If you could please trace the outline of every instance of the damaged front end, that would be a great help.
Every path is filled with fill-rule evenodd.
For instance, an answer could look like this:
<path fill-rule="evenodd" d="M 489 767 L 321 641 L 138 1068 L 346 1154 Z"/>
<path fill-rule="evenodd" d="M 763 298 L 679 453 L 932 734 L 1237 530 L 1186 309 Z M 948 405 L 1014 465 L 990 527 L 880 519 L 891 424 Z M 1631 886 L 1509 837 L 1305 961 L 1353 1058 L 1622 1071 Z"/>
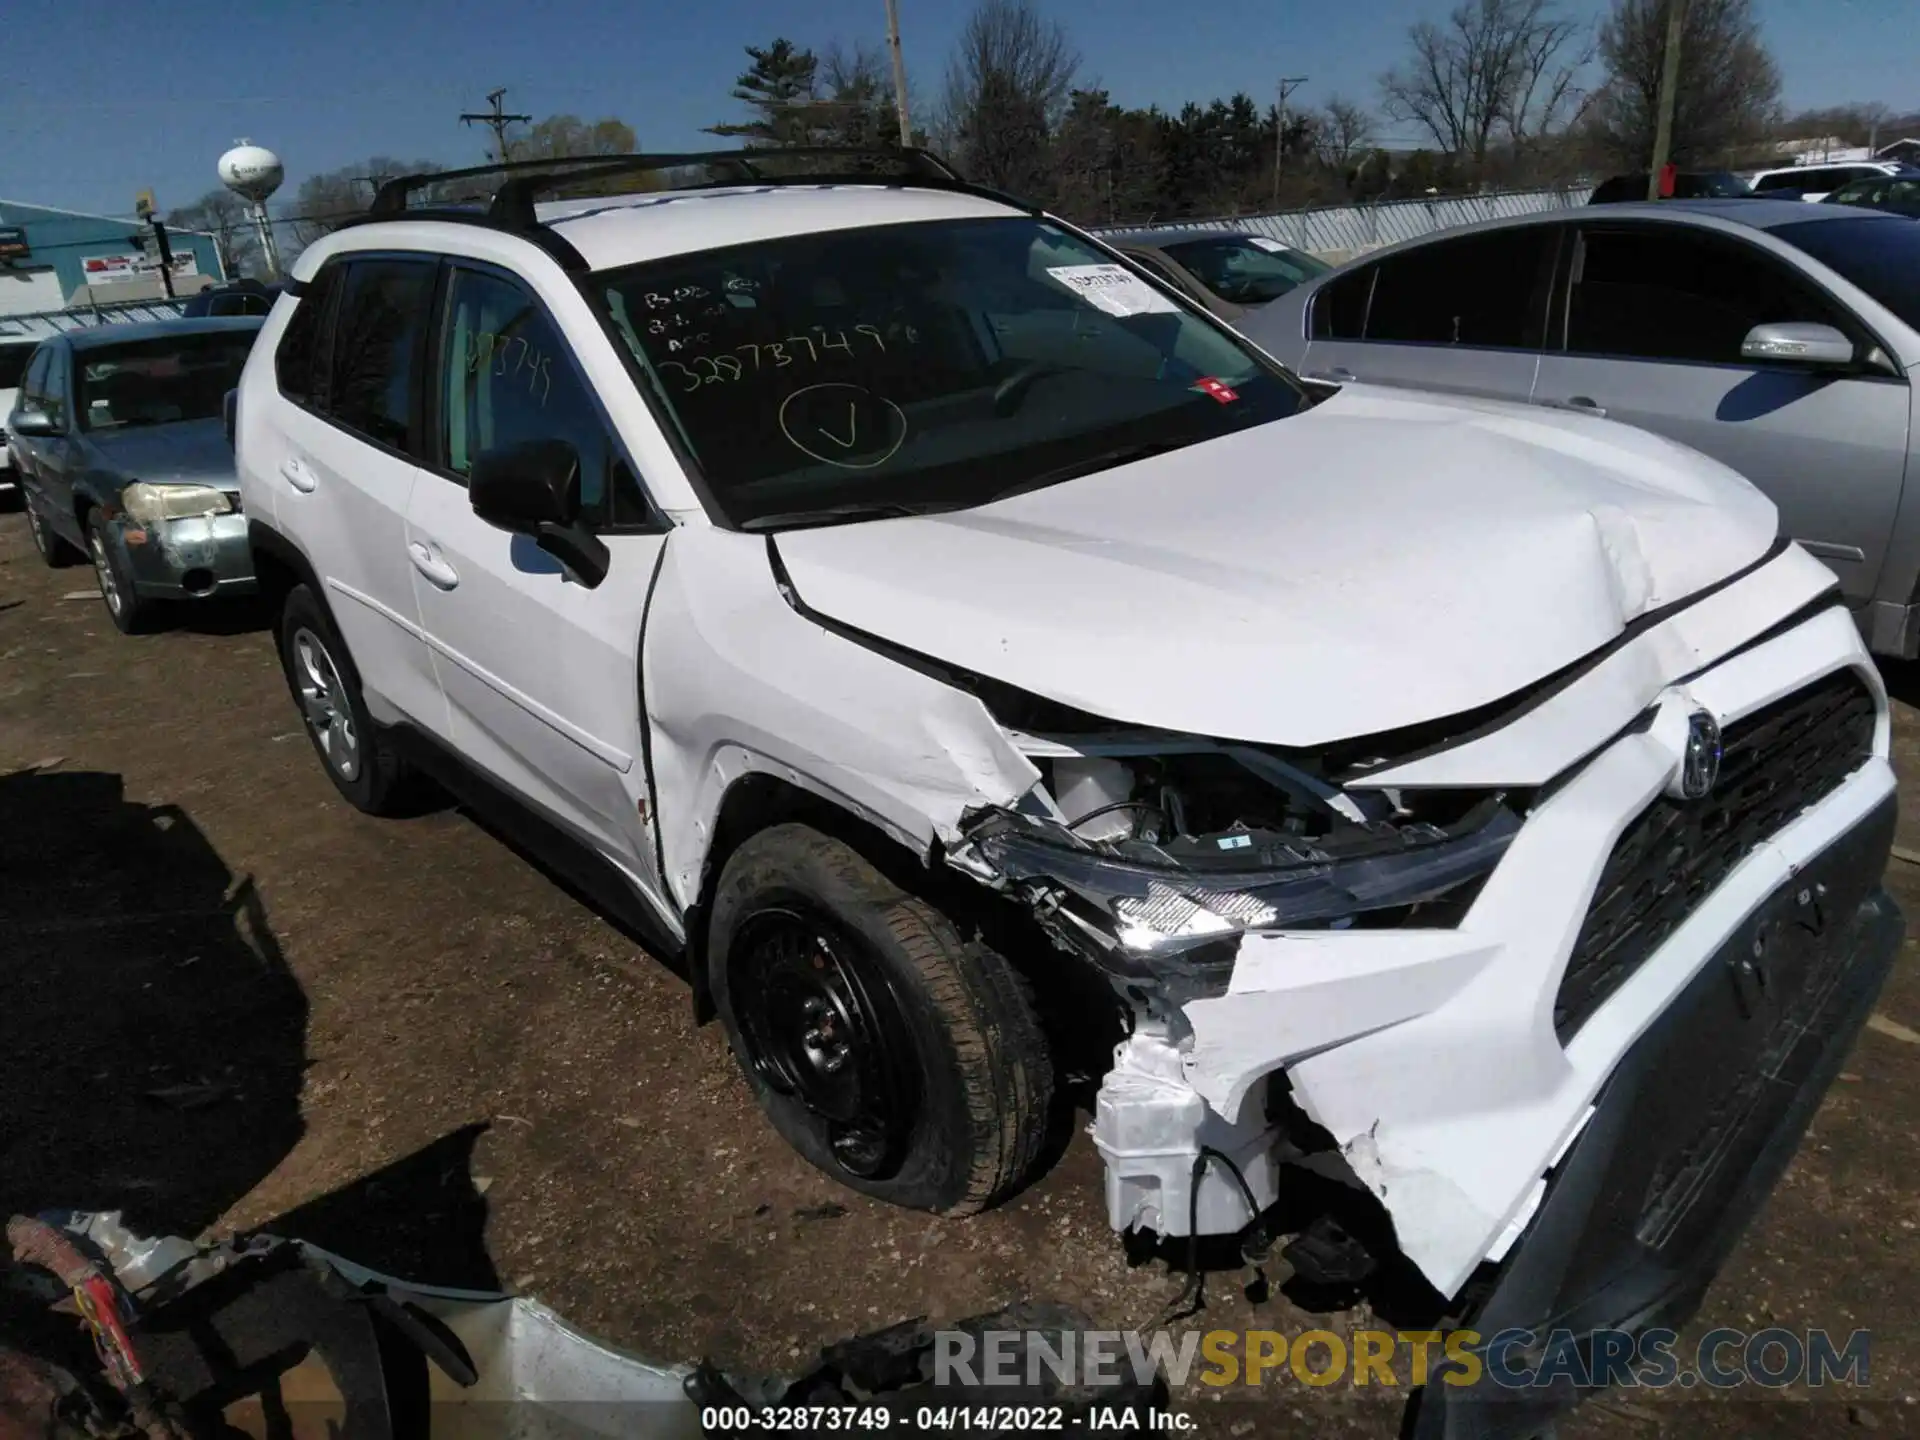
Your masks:
<path fill-rule="evenodd" d="M 1457 925 L 1521 826 L 1524 797 L 1501 791 L 1350 789 L 1344 784 L 1379 762 L 1317 762 L 1248 745 L 1148 732 L 1062 736 L 1013 733 L 1014 744 L 1036 762 L 1043 778 L 1014 806 L 977 812 L 947 854 L 949 863 L 1028 907 L 1057 944 L 1091 962 L 1125 999 L 1133 1026 L 1099 1092 L 1094 1138 L 1106 1161 L 1109 1217 L 1116 1230 L 1151 1229 L 1170 1236 L 1238 1231 L 1277 1197 L 1276 1134 L 1259 1104 L 1221 1115 L 1188 1082 L 1191 1033 L 1184 1006 L 1228 994 L 1244 936 L 1257 933 L 1443 928 Z"/>

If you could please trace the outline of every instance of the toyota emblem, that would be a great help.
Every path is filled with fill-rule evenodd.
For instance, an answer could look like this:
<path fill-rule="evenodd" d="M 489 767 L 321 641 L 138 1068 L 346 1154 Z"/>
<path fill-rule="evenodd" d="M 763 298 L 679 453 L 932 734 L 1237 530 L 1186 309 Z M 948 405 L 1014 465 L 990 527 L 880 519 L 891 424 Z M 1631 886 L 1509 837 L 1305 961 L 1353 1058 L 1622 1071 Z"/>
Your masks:
<path fill-rule="evenodd" d="M 1703 710 L 1697 710 L 1689 717 L 1686 743 L 1681 765 L 1679 790 L 1682 799 L 1699 800 L 1710 794 L 1718 780 L 1722 753 L 1720 728 L 1713 716 Z"/>

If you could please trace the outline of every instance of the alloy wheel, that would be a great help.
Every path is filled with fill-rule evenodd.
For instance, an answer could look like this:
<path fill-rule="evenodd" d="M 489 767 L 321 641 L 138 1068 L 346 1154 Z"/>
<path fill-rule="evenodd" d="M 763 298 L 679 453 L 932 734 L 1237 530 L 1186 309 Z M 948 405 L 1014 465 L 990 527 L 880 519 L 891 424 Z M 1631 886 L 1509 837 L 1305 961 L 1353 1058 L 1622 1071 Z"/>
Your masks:
<path fill-rule="evenodd" d="M 310 628 L 297 628 L 292 639 L 294 682 L 305 720 L 326 762 L 342 780 L 352 782 L 359 775 L 361 760 L 359 740 L 339 673 L 321 639 Z"/>
<path fill-rule="evenodd" d="M 89 535 L 89 548 L 99 587 L 104 601 L 112 614 L 117 618 L 121 615 L 125 601 L 102 537 L 96 529 Z"/>

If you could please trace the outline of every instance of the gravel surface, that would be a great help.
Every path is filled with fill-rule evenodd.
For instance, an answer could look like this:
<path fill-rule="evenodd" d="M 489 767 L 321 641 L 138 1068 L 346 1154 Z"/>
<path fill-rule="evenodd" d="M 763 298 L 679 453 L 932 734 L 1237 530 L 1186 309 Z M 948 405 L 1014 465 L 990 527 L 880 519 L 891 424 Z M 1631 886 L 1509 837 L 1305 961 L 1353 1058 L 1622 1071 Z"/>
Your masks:
<path fill-rule="evenodd" d="M 825 1342 L 918 1314 L 952 1318 L 1029 1297 L 1069 1302 L 1116 1328 L 1145 1323 L 1178 1295 L 1182 1278 L 1156 1257 L 1131 1263 L 1101 1215 L 1098 1157 L 1080 1134 L 1035 1185 L 996 1212 L 956 1222 L 881 1207 L 830 1183 L 779 1143 L 751 1103 L 716 1026 L 696 1027 L 684 981 L 489 832 L 452 809 L 395 822 L 361 817 L 336 798 L 299 727 L 265 631 L 250 609 L 192 611 L 163 633 L 128 639 L 113 630 L 85 569 L 43 569 L 18 514 L 0 516 L 0 929 L 11 975 L 0 1017 L 0 1204 L 128 1208 L 139 1221 L 174 1230 L 215 1232 L 266 1223 L 418 1280 L 527 1289 L 602 1338 L 662 1358 L 712 1357 L 728 1368 L 795 1369 Z M 1870 1388 L 1776 1399 L 1643 1393 L 1599 1397 L 1562 1429 L 1573 1436 L 1740 1435 L 1920 1429 L 1920 1336 L 1911 1301 L 1920 1272 L 1920 986 L 1909 947 L 1892 983 L 1786 1179 L 1712 1291 L 1698 1326 L 1871 1328 Z M 1394 1435 L 1394 1404 L 1287 1384 L 1260 1393 L 1182 1395 L 1207 1434 Z M 1244 1272 L 1211 1276 L 1206 1328 L 1342 1328 L 1364 1312 L 1308 1315 L 1277 1292 L 1250 1300 Z M 1902 701 L 1895 727 L 1903 773 L 1915 774 L 1920 715 Z M 1895 862 L 1891 883 L 1911 914 L 1920 904 L 1920 865 Z M 1903 794 L 1902 844 L 1920 850 L 1920 789 Z M 1903 698 L 1920 700 L 1920 675 L 1897 669 L 1888 681 Z"/>

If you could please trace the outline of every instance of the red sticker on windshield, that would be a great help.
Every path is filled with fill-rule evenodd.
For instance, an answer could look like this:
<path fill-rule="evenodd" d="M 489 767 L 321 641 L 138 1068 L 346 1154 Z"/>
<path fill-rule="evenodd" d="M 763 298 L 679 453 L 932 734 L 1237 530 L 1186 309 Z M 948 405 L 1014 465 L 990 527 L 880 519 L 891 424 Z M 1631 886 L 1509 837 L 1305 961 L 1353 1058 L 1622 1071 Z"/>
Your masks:
<path fill-rule="evenodd" d="M 1191 387 L 1223 404 L 1232 403 L 1238 399 L 1237 391 L 1218 379 L 1211 377 L 1207 377 L 1198 381 Z"/>

